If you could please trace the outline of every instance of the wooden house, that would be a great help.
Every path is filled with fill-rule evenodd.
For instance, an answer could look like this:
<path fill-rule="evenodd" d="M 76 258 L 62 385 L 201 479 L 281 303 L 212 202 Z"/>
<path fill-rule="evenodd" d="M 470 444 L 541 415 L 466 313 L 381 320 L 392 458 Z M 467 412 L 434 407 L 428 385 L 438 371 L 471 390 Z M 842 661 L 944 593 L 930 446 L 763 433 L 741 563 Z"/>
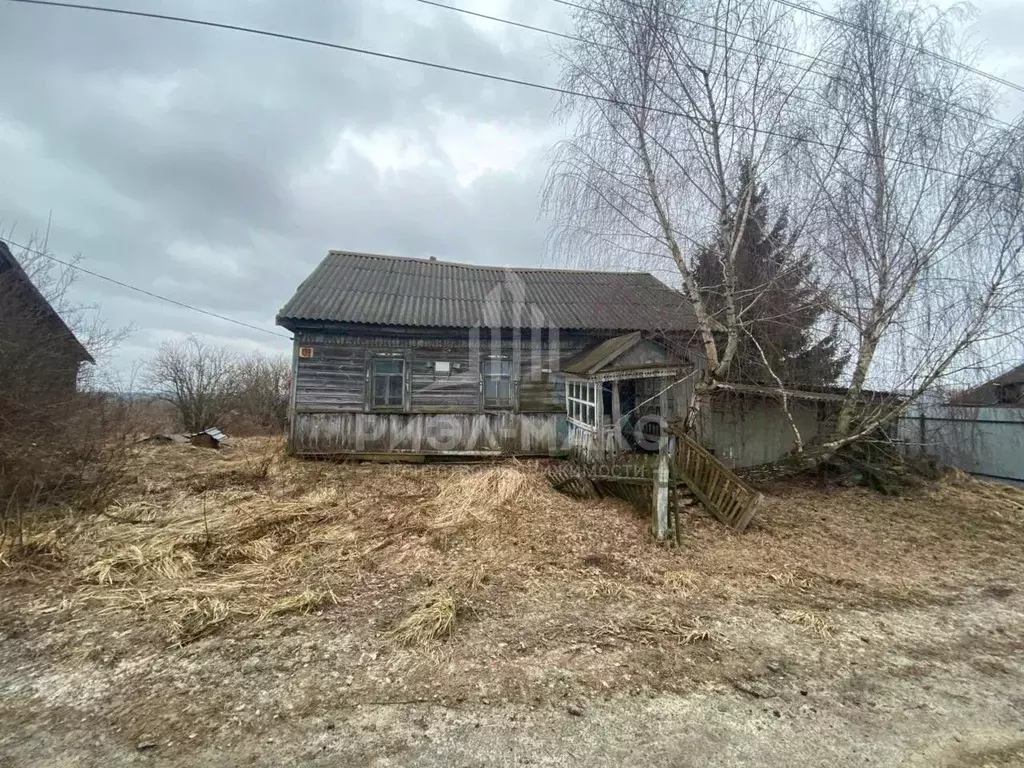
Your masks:
<path fill-rule="evenodd" d="M 75 393 L 80 364 L 95 361 L 63 320 L 31 280 L 5 243 L 0 240 L 0 397 L 8 397 L 21 402 L 28 400 L 63 400 Z"/>
<path fill-rule="evenodd" d="M 403 456 L 416 459 L 430 456 L 559 455 L 574 447 L 596 452 L 656 445 L 663 419 L 676 420 L 685 415 L 700 359 L 699 348 L 693 345 L 695 322 L 686 298 L 648 274 L 491 267 L 387 256 L 331 251 L 277 315 L 277 323 L 294 333 L 294 356 L 290 398 L 290 450 L 300 455 Z"/>

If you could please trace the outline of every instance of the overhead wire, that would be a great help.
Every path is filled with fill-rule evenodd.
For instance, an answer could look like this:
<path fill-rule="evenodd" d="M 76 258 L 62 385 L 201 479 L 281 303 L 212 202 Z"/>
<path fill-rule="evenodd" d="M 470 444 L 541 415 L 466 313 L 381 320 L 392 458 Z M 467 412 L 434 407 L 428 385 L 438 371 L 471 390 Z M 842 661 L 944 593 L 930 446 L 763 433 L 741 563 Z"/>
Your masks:
<path fill-rule="evenodd" d="M 879 33 L 882 38 L 913 51 L 933 58 L 999 84 L 1024 93 L 1024 86 L 1005 78 L 988 72 L 972 65 L 957 60 L 944 54 L 919 46 L 910 44 L 883 33 Z M 817 17 L 848 28 L 861 29 L 861 25 L 806 5 L 788 0 L 773 0 L 774 2 L 792 9 L 801 11 Z"/>
<path fill-rule="evenodd" d="M 412 64 L 438 70 L 545 91 L 560 95 L 643 109 L 655 113 L 687 118 L 685 113 L 664 108 L 641 105 L 609 97 L 492 73 L 349 45 L 265 29 L 176 15 L 53 0 L 5 0 L 11 3 L 88 11 L 166 21 L 208 28 L 220 29 L 354 53 L 380 59 Z M 905 159 L 894 159 L 881 154 L 850 146 L 845 147 L 820 140 L 808 135 L 801 136 L 759 128 L 764 135 L 817 146 L 837 151 L 848 152 L 962 179 L 968 178 L 965 174 Z M 740 125 L 724 120 L 718 123 L 724 127 L 742 129 Z M 983 181 L 984 185 L 1013 191 L 1012 187 Z M 554 0 L 561 3 L 568 3 L 568 0 Z"/>
<path fill-rule="evenodd" d="M 857 70 L 847 65 L 838 65 L 813 54 L 775 43 L 758 39 L 733 30 L 724 29 L 714 24 L 678 14 L 669 14 L 671 18 L 709 30 L 717 34 L 728 34 L 738 39 L 758 44 L 794 56 L 810 60 L 811 64 L 805 68 L 786 60 L 767 57 L 762 54 L 757 57 L 762 60 L 810 73 L 828 77 L 831 73 L 814 68 L 813 64 L 819 62 L 836 66 L 845 71 L 857 75 Z M 927 100 L 933 104 L 941 103 L 994 124 L 1013 129 L 1013 124 L 964 105 L 952 104 L 920 91 L 908 85 L 896 83 L 883 79 L 878 79 L 879 84 L 889 85 L 896 89 Z M 551 0 L 551 2 L 576 10 L 589 11 L 588 7 L 572 0 Z M 676 32 L 681 37 L 708 45 L 713 44 L 701 38 Z M 618 20 L 624 20 L 624 18 L 603 10 L 598 12 Z M 636 3 L 631 0 L 622 0 L 625 4 L 636 7 Z"/>
<path fill-rule="evenodd" d="M 10 246 L 49 260 L 79 272 L 124 288 L 167 303 L 230 323 L 263 333 L 291 340 L 290 336 L 214 312 L 165 296 L 156 293 L 140 287 L 93 271 L 73 262 L 61 259 L 48 252 L 39 250 L 7 239 L 6 241 Z"/>

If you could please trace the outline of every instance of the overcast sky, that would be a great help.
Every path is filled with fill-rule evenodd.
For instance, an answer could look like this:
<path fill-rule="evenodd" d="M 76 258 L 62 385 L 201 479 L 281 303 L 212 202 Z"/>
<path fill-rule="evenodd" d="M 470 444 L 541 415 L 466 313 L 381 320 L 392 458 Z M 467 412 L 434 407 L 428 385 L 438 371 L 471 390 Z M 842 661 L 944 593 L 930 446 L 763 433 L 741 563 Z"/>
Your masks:
<path fill-rule="evenodd" d="M 49 245 L 58 257 L 82 254 L 89 269 L 274 331 L 273 315 L 329 248 L 442 258 L 483 264 L 540 265 L 545 259 L 546 226 L 537 214 L 548 151 L 561 135 L 552 94 L 311 46 L 214 29 L 80 11 L 16 5 L 0 0 L 0 230 L 20 242 L 52 220 Z M 110 4 L 270 29 L 547 83 L 557 80 L 551 37 L 426 6 L 411 0 L 125 0 Z M 122 370 L 145 358 L 161 340 L 193 332 L 246 348 L 286 351 L 289 342 L 161 303 L 85 276 L 75 286 L 77 299 L 100 303 L 110 324 L 137 327 L 115 362 Z M 986 42 L 984 68 L 1024 84 L 1024 10 L 1017 0 L 987 0 L 979 4 L 978 35 Z M 449 0 L 451 4 L 568 32 L 566 9 L 548 0 Z"/>

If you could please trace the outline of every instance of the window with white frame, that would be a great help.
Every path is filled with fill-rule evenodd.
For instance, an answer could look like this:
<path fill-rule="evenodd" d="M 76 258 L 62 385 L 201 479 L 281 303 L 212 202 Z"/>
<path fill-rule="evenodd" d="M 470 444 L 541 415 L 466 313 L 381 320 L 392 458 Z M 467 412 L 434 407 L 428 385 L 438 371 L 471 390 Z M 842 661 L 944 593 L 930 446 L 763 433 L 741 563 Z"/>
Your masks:
<path fill-rule="evenodd" d="M 484 398 L 484 404 L 486 408 L 510 408 L 512 403 L 512 378 L 511 361 L 507 358 L 493 357 L 482 361 L 482 371 Z"/>
<path fill-rule="evenodd" d="M 568 418 L 573 422 L 581 426 L 596 429 L 597 425 L 597 398 L 600 392 L 599 385 L 582 381 L 566 380 L 566 405 Z"/>

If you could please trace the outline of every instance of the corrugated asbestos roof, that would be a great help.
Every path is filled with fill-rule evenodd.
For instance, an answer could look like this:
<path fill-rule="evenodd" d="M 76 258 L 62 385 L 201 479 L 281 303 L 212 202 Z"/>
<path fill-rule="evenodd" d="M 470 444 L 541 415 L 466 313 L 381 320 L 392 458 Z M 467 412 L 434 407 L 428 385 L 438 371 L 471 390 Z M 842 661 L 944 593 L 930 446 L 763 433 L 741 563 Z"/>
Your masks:
<path fill-rule="evenodd" d="M 307 321 L 427 327 L 513 327 L 546 326 L 562 328 L 604 330 L 647 329 L 669 331 L 692 330 L 696 325 L 686 298 L 648 274 L 488 267 L 429 260 L 332 251 L 303 283 L 277 316 L 277 323 L 289 328 Z"/>

